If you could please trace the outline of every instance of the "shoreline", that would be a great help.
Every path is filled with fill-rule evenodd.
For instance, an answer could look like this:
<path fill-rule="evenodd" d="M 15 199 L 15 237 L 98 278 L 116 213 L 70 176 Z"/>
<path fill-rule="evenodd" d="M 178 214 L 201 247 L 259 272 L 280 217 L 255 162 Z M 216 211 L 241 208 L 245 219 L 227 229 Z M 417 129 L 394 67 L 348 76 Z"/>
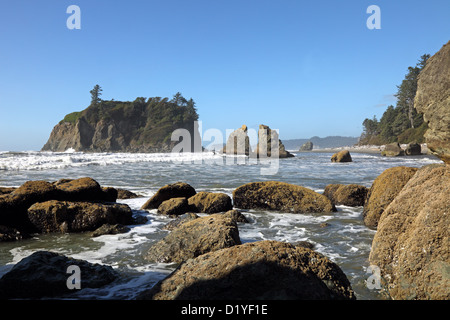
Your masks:
<path fill-rule="evenodd" d="M 385 145 L 378 146 L 374 145 L 369 145 L 367 146 L 350 146 L 331 148 L 324 148 L 314 149 L 310 151 L 300 151 L 288 150 L 289 152 L 294 153 L 335 153 L 343 150 L 347 150 L 351 153 L 359 153 L 376 154 L 380 154 L 385 149 Z M 421 144 L 421 148 L 422 154 L 420 155 L 433 155 L 429 151 L 426 144 Z M 400 144 L 401 148 L 404 149 L 406 148 L 407 144 Z"/>

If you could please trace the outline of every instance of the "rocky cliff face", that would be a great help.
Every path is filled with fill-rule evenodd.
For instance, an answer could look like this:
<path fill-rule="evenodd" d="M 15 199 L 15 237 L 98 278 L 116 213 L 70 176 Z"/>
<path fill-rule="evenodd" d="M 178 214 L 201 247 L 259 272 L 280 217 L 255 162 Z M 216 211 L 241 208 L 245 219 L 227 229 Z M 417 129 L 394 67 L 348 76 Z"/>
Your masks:
<path fill-rule="evenodd" d="M 426 140 L 429 150 L 430 150 L 448 164 L 450 163 L 450 41 L 445 45 L 433 56 L 428 60 L 426 65 L 419 76 L 417 92 L 415 99 L 415 108 L 420 112 L 424 114 L 424 119 L 428 124 L 429 128 L 425 135 Z"/>
<path fill-rule="evenodd" d="M 450 223 L 450 192 L 450 173 L 449 166 L 439 165 L 432 165 L 421 168 L 406 184 L 382 214 L 379 220 L 370 255 L 370 264 L 380 267 L 382 276 L 393 299 L 450 300 L 450 249 L 449 245 Z"/>
<path fill-rule="evenodd" d="M 418 111 L 423 113 L 429 128 L 425 135 L 429 149 L 447 164 L 430 165 L 410 172 L 401 179 L 390 177 L 389 182 L 398 184 L 393 188 L 384 182 L 380 186 L 375 201 L 378 206 L 384 202 L 388 206 L 380 210 L 373 208 L 378 217 L 378 227 L 373 241 L 369 259 L 371 264 L 380 268 L 382 279 L 393 299 L 417 299 L 450 300 L 450 254 L 449 241 L 450 219 L 450 146 L 450 41 L 441 50 L 428 60 L 427 64 L 419 76 L 415 105 Z M 383 174 L 374 182 L 365 205 L 365 222 L 367 225 L 367 211 L 380 179 Z M 398 185 L 402 179 L 404 186 Z"/>
<path fill-rule="evenodd" d="M 170 152 L 179 141 L 171 141 L 172 133 L 177 129 L 186 129 L 191 135 L 192 152 L 193 148 L 194 137 L 199 136 L 198 128 L 194 125 L 198 117 L 195 108 L 170 102 L 167 98 L 150 98 L 146 101 L 142 98 L 138 98 L 133 102 L 103 101 L 96 105 L 92 105 L 80 112 L 69 114 L 58 124 L 54 127 L 48 141 L 41 150 L 46 151 L 56 151 L 61 152 L 71 148 L 77 151 L 96 152 Z"/>

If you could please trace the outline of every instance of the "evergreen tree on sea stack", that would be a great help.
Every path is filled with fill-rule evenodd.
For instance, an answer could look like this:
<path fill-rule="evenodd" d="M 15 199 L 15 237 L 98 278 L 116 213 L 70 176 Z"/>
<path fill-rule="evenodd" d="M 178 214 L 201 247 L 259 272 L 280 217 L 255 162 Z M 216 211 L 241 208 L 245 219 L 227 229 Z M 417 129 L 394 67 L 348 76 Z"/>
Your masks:
<path fill-rule="evenodd" d="M 103 91 L 101 87 L 100 87 L 97 83 L 91 91 L 90 90 L 91 98 L 91 105 L 96 105 L 101 102 L 100 96 L 103 94 L 101 92 Z"/>

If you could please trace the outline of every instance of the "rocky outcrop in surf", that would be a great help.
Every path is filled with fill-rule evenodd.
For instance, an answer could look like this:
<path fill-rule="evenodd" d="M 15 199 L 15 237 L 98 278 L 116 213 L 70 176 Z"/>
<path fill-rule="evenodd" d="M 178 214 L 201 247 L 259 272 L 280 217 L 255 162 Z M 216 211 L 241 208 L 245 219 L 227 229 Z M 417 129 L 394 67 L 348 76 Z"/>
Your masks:
<path fill-rule="evenodd" d="M 0 241 L 20 240 L 29 237 L 30 233 L 67 232 L 93 231 L 105 224 L 130 224 L 134 223 L 131 210 L 127 205 L 115 203 L 117 196 L 117 189 L 101 187 L 93 178 L 86 177 L 74 180 L 68 179 L 62 179 L 52 183 L 45 181 L 28 181 L 18 188 L 9 193 L 0 195 Z"/>
<path fill-rule="evenodd" d="M 336 211 L 335 207 L 327 197 L 304 187 L 287 183 L 274 181 L 269 181 L 265 182 L 255 182 L 246 184 L 236 188 L 233 192 L 233 202 L 235 207 L 243 209 L 252 209 L 269 210 L 293 213 L 305 213 L 318 212 L 327 213 Z"/>
<path fill-rule="evenodd" d="M 342 150 L 332 155 L 331 160 L 331 162 L 352 162 L 352 158 L 350 152 L 347 150 Z"/>

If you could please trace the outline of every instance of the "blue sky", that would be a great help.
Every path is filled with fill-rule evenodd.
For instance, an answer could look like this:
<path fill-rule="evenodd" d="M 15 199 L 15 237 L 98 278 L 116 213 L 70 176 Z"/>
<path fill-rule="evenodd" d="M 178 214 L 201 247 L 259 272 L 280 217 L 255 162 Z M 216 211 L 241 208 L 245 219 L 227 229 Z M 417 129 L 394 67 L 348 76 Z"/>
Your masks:
<path fill-rule="evenodd" d="M 103 99 L 133 100 L 137 97 L 170 96 L 179 91 L 187 98 L 192 97 L 196 102 L 204 130 L 215 128 L 222 130 L 238 128 L 243 124 L 255 128 L 262 123 L 279 130 L 281 139 L 305 138 L 330 135 L 359 136 L 362 130 L 362 121 L 376 114 L 379 118 L 389 104 L 396 104 L 393 96 L 407 71 L 425 53 L 435 54 L 450 38 L 450 2 L 446 0 L 417 1 L 395 0 L 320 0 L 316 1 L 282 0 L 162 0 L 158 1 L 130 0 L 125 1 L 85 0 L 0 0 L 0 150 L 39 150 L 46 142 L 52 129 L 66 114 L 86 108 L 90 102 L 90 91 L 96 83 L 103 88 Z M 66 27 L 67 7 L 73 4 L 81 8 L 81 30 L 70 30 Z M 369 30 L 366 26 L 368 6 L 375 4 L 381 8 L 381 30 Z"/>

